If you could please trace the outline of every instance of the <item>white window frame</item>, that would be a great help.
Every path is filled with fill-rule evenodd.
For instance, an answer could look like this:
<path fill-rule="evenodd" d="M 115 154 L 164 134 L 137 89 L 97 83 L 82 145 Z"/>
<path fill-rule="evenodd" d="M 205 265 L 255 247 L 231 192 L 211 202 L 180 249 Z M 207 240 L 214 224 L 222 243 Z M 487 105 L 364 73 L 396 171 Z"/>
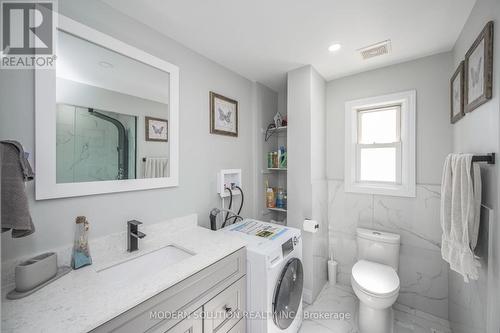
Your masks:
<path fill-rule="evenodd" d="M 345 191 L 347 192 L 409 197 L 416 197 L 416 90 L 402 92 L 345 102 Z M 400 106 L 400 123 L 399 142 L 363 144 L 359 143 L 360 135 L 358 131 L 360 112 L 382 108 Z M 360 157 L 361 149 L 368 147 L 372 148 L 387 147 L 396 147 L 396 162 L 396 182 L 384 182 L 360 181 Z"/>

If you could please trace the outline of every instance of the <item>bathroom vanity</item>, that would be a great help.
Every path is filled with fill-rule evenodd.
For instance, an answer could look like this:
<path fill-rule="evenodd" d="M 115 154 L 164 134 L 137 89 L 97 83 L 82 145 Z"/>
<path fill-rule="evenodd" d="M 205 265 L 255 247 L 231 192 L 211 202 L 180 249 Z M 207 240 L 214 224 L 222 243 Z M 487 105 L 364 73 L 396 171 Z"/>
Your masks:
<path fill-rule="evenodd" d="M 194 333 L 199 332 L 236 333 L 245 332 L 245 320 L 242 315 L 245 310 L 246 298 L 246 260 L 245 243 L 239 238 L 216 232 L 197 226 L 196 214 L 151 225 L 144 225 L 142 229 L 148 236 L 141 241 L 139 250 L 133 253 L 126 252 L 125 232 L 107 236 L 89 243 L 95 264 L 74 271 L 25 298 L 13 301 L 2 298 L 2 332 L 123 332 L 127 333 L 156 332 Z M 201 317 L 202 311 L 207 317 Z"/>
<path fill-rule="evenodd" d="M 241 314 L 245 309 L 246 284 L 245 269 L 245 249 L 235 252 L 197 273 L 107 322 L 91 331 L 100 333 L 115 332 L 172 332 L 179 333 L 188 332 L 192 333 L 211 332 L 236 332 L 231 329 L 241 320 Z M 201 318 L 201 312 L 205 313 L 211 318 Z"/>

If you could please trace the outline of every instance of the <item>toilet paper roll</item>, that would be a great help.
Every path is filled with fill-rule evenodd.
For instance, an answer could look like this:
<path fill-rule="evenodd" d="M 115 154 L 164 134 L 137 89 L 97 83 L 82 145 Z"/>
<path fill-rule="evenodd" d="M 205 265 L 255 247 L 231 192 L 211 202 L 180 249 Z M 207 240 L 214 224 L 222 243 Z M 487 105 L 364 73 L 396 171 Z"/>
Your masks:
<path fill-rule="evenodd" d="M 319 224 L 317 221 L 313 220 L 306 219 L 303 223 L 303 230 L 307 232 L 315 233 L 317 232 L 319 228 Z"/>

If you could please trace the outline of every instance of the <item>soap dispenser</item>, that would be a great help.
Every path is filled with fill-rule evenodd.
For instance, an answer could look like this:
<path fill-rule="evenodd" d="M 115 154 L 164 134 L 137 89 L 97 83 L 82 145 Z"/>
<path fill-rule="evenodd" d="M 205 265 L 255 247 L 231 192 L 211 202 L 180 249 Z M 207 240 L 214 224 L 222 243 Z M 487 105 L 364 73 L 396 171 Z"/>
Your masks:
<path fill-rule="evenodd" d="M 76 219 L 76 225 L 74 245 L 72 254 L 71 265 L 73 269 L 77 269 L 93 263 L 90 255 L 88 240 L 89 224 L 85 216 L 78 216 Z"/>

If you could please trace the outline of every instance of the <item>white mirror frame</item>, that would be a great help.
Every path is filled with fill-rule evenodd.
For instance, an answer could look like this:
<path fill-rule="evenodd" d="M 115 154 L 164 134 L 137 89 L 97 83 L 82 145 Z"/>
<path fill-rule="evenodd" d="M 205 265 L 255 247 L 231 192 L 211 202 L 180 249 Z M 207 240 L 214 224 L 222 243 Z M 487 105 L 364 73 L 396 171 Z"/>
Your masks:
<path fill-rule="evenodd" d="M 71 183 L 56 183 L 56 69 L 35 69 L 35 146 L 36 200 L 120 192 L 153 189 L 178 186 L 179 180 L 179 71 L 178 67 L 112 37 L 59 14 L 57 21 L 57 29 L 91 42 L 166 72 L 170 74 L 169 111 L 170 177 L 160 178 L 134 179 Z"/>

